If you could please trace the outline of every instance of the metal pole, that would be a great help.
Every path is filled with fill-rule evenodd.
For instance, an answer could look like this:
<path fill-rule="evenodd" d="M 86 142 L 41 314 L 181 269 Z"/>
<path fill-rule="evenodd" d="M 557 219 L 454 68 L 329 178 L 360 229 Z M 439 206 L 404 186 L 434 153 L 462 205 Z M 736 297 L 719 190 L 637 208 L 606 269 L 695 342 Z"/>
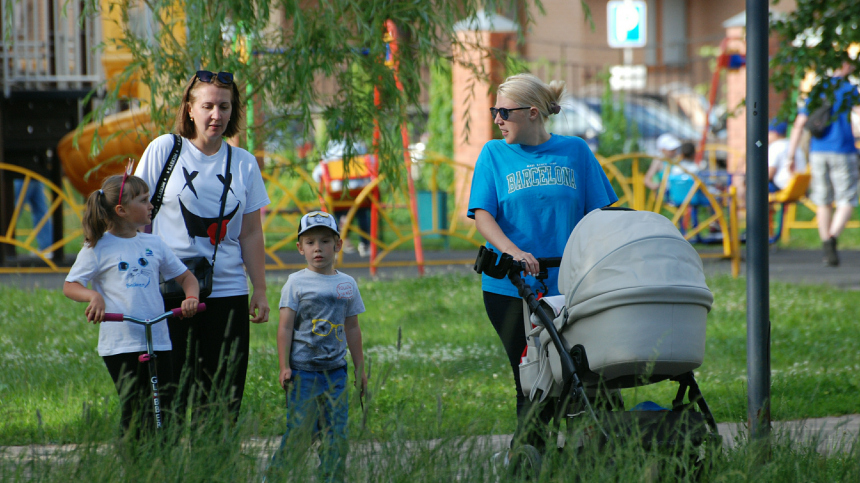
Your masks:
<path fill-rule="evenodd" d="M 768 78 L 769 74 L 768 61 L 768 0 L 746 0 L 747 69 L 746 76 L 746 127 L 747 241 L 747 329 L 748 419 L 751 437 L 754 441 L 764 439 L 770 435 L 770 344 L 768 250 L 768 183 L 767 168 Z"/>

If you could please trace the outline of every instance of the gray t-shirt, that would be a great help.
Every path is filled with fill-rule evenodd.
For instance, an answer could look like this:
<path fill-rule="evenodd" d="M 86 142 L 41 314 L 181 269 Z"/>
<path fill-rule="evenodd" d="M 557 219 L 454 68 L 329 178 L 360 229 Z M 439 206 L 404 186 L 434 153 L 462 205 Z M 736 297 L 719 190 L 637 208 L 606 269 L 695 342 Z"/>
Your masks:
<path fill-rule="evenodd" d="M 337 369 L 346 365 L 345 359 L 347 347 L 344 326 L 345 318 L 365 312 L 365 308 L 355 280 L 350 276 L 338 271 L 332 275 L 323 275 L 307 269 L 303 269 L 290 275 L 281 292 L 280 308 L 288 307 L 296 312 L 290 356 L 290 367 L 295 370 L 318 371 Z"/>

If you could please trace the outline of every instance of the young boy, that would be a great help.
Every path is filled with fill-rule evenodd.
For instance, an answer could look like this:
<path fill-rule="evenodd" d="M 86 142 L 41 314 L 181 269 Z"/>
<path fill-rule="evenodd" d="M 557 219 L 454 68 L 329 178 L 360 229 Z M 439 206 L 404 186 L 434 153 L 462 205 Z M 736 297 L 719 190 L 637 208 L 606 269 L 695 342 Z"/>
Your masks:
<path fill-rule="evenodd" d="M 334 261 L 343 244 L 334 216 L 324 212 L 314 211 L 304 215 L 299 223 L 297 248 L 307 261 L 307 268 L 290 275 L 281 292 L 279 325 L 277 338 L 280 370 L 279 382 L 287 392 L 287 428 L 281 446 L 282 451 L 291 434 L 302 428 L 313 431 L 313 435 L 321 434 L 321 468 L 323 481 L 342 481 L 348 447 L 347 440 L 348 401 L 346 394 L 347 373 L 346 350 L 348 346 L 355 368 L 356 383 L 360 383 L 360 397 L 364 396 L 367 384 L 358 314 L 366 311 L 356 283 L 351 276 L 335 270 Z"/>

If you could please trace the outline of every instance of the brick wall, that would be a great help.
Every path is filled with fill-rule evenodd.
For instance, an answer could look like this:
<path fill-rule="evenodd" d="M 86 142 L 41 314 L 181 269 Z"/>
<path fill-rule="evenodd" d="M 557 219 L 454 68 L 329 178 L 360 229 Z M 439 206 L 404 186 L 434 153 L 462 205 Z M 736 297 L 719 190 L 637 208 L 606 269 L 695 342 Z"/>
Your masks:
<path fill-rule="evenodd" d="M 730 115 L 727 121 L 727 144 L 733 151 L 729 153 L 728 170 L 737 174 L 733 178 L 733 182 L 738 188 L 738 200 L 741 207 L 745 204 L 745 192 L 743 188 L 744 176 L 746 169 L 746 110 L 742 105 L 746 95 L 746 67 L 727 72 L 726 78 L 727 98 L 727 105 Z M 728 48 L 730 52 L 746 55 L 745 29 L 740 26 L 726 29 L 726 35 L 730 40 Z M 769 86 L 768 95 L 768 119 L 775 117 L 782 103 L 786 98 L 785 94 L 776 92 L 773 88 Z M 779 46 L 779 38 L 769 38 L 768 55 L 773 56 Z"/>
<path fill-rule="evenodd" d="M 471 31 L 458 32 L 458 38 L 466 47 L 455 52 L 456 61 L 452 67 L 453 98 L 454 160 L 460 164 L 473 167 L 484 144 L 494 138 L 495 128 L 488 109 L 495 104 L 495 87 L 504 80 L 504 66 L 487 54 L 487 48 L 509 51 L 513 47 L 516 37 L 514 33 L 505 32 Z M 455 181 L 456 204 L 465 213 L 471 182 L 471 171 L 464 168 L 456 168 Z M 478 76 L 470 69 L 463 66 L 460 62 L 477 66 L 484 72 L 485 77 Z"/>

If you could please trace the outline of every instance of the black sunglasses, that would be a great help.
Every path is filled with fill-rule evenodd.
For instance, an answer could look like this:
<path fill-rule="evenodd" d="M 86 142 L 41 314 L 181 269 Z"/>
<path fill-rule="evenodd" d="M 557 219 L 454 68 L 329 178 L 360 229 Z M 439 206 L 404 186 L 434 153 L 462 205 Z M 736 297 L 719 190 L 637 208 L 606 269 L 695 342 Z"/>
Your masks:
<path fill-rule="evenodd" d="M 513 111 L 526 109 L 530 109 L 531 107 L 507 108 L 497 108 L 491 107 L 490 110 L 493 119 L 495 119 L 497 114 L 501 116 L 502 120 L 508 120 L 509 114 Z"/>
<path fill-rule="evenodd" d="M 229 85 L 233 83 L 233 74 L 229 72 L 218 72 L 217 74 L 210 71 L 200 70 L 196 72 L 196 78 L 203 82 L 208 83 L 212 82 L 213 78 L 217 78 L 217 80 L 223 84 Z"/>

